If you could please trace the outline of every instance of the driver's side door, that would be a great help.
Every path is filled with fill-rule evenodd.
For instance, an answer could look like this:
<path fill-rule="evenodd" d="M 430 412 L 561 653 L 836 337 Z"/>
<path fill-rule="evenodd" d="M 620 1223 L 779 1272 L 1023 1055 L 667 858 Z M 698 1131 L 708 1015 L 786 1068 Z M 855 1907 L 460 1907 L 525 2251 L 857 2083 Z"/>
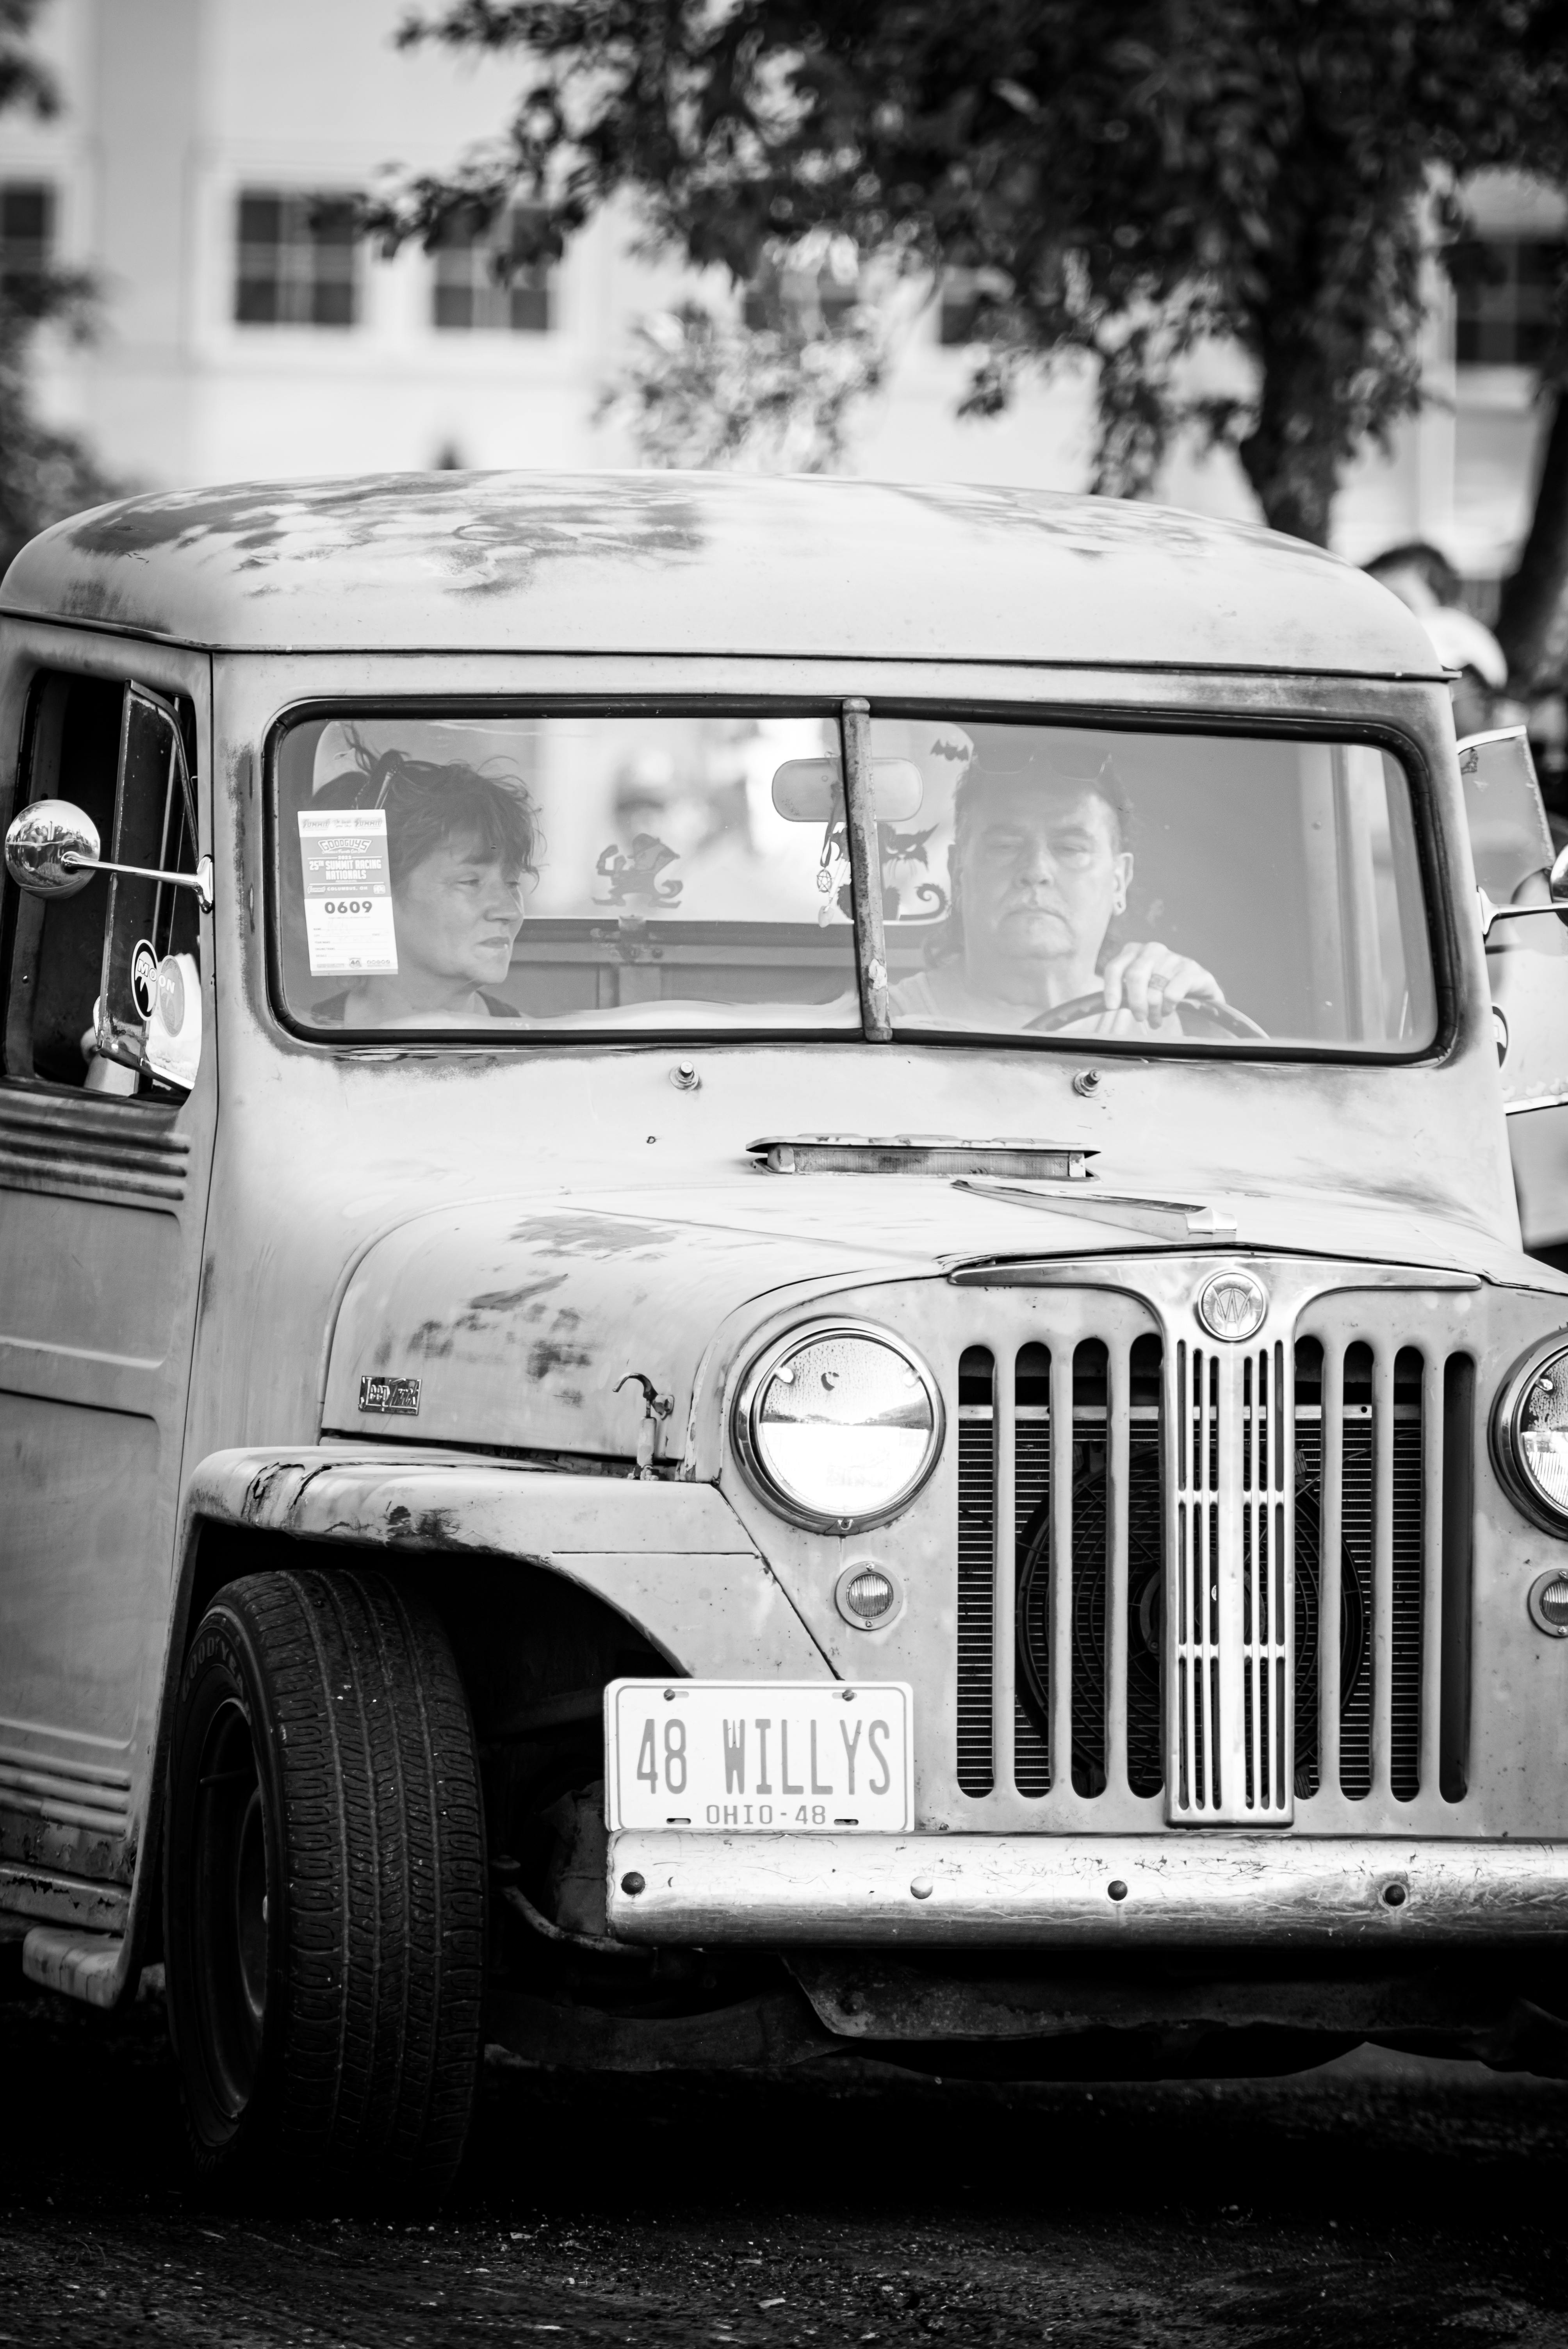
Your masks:
<path fill-rule="evenodd" d="M 78 894 L 44 904 L 6 880 L 0 963 L 5 987 L 0 1100 L 0 1904 L 112 1925 L 129 1881 L 168 1623 L 182 1443 L 216 1103 L 211 1016 L 211 926 L 188 894 L 95 875 Z M 188 730 L 191 750 L 208 740 L 207 663 L 198 656 L 107 644 L 96 667 L 42 631 L 26 678 L 7 663 L 6 698 L 23 698 L 22 755 L 0 816 L 45 797 L 72 801 L 94 821 L 107 857 L 192 871 L 211 825 L 203 791 L 188 793 L 168 761 L 139 755 L 128 711 L 134 677 Z M 158 956 L 180 948 L 202 996 L 207 1041 L 189 1088 L 137 1071 L 131 1019 L 108 1032 L 104 1005 L 127 1012 L 129 967 L 150 946 Z"/>

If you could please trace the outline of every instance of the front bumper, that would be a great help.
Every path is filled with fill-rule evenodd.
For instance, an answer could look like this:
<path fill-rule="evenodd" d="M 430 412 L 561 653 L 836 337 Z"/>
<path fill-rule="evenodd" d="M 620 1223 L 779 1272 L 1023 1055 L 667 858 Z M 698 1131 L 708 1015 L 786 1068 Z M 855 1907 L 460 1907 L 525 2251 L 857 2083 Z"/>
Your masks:
<path fill-rule="evenodd" d="M 608 1923 L 615 1937 L 638 1943 L 992 1947 L 1153 1944 L 1371 1946 L 1415 1940 L 1431 1946 L 1542 1940 L 1568 1930 L 1568 1844 L 1299 1837 L 1190 1832 L 1116 1837 L 721 1835 L 624 1831 L 609 1838 Z"/>

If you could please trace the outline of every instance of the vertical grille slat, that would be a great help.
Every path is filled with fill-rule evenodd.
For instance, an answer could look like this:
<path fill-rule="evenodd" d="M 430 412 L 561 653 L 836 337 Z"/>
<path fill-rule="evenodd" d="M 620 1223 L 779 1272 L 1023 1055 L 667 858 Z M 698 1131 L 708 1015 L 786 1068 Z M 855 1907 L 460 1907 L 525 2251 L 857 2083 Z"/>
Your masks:
<path fill-rule="evenodd" d="M 1440 1520 L 1441 1543 L 1439 1789 L 1445 1802 L 1461 1802 L 1468 1789 L 1470 1696 L 1474 1408 L 1476 1381 L 1475 1364 L 1467 1355 L 1449 1356 L 1443 1371 L 1443 1452 Z"/>
<path fill-rule="evenodd" d="M 957 1444 L 958 1501 L 957 1543 L 956 1774 L 961 1791 L 969 1795 L 981 1796 L 992 1791 L 992 1683 L 995 1492 L 993 1360 L 986 1349 L 971 1348 L 960 1362 Z"/>
<path fill-rule="evenodd" d="M 1444 1513 L 1441 1502 L 1447 1440 L 1445 1422 L 1446 1387 L 1443 1361 L 1428 1355 L 1421 1359 L 1422 1422 L 1418 1480 L 1424 1498 L 1420 1568 L 1421 1582 L 1427 1598 L 1422 1624 L 1419 1735 L 1417 1775 L 1418 1787 L 1433 1788 L 1440 1782 L 1443 1692 L 1443 1646 L 1446 1599 L 1443 1573 Z"/>
<path fill-rule="evenodd" d="M 1392 1766 L 1394 1623 L 1394 1526 L 1393 1364 L 1385 1351 L 1373 1357 L 1370 1444 L 1371 1469 L 1372 1672 L 1370 1740 L 1370 1790 L 1380 1798 L 1391 1794 Z"/>
<path fill-rule="evenodd" d="M 1068 1785 L 1072 1776 L 1073 1703 L 1070 1666 L 1073 1624 L 1073 1523 L 1072 1487 L 1074 1446 L 1071 1441 L 1073 1391 L 1073 1353 L 1069 1345 L 1053 1349 L 1049 1377 L 1049 1405 L 1052 1426 L 1068 1432 L 1052 1448 L 1049 1503 L 1049 1547 L 1054 1568 L 1051 1577 L 1051 1653 L 1058 1663 L 1051 1683 L 1050 1723 L 1050 1762 L 1053 1785 Z"/>
<path fill-rule="evenodd" d="M 1376 1620 L 1372 1573 L 1377 1526 L 1377 1476 L 1372 1414 L 1373 1371 L 1370 1348 L 1359 1340 L 1343 1350 L 1343 1412 L 1324 1429 L 1329 1459 L 1338 1461 L 1341 1490 L 1339 1575 L 1341 1614 L 1340 1788 L 1350 1800 L 1364 1800 L 1372 1793 Z M 1326 1549 L 1321 1571 L 1326 1583 L 1335 1580 L 1330 1554 Z M 1345 1639 L 1346 1615 L 1350 1624 L 1350 1640 Z"/>
<path fill-rule="evenodd" d="M 1026 1577 L 1033 1530 L 1048 1520 L 1051 1439 L 1049 1400 L 1050 1356 L 1047 1348 L 1031 1344 L 1019 1352 L 1015 1370 L 1015 1532 L 1017 1567 L 1017 1605 L 1022 1611 L 1016 1671 L 1033 1671 L 1037 1684 L 1033 1704 L 1025 1687 L 1015 1688 L 1015 1772 L 1017 1792 L 1027 1798 L 1044 1796 L 1053 1785 L 1047 1729 L 1055 1679 L 1051 1658 L 1052 1577 L 1049 1571 L 1029 1583 Z"/>
<path fill-rule="evenodd" d="M 1130 1406 L 1130 1363 L 1126 1340 L 1118 1340 L 1109 1350 L 1106 1394 L 1108 1502 L 1106 1512 L 1106 1551 L 1105 1665 L 1106 1711 L 1104 1747 L 1107 1786 L 1114 1795 L 1128 1791 L 1129 1533 Z"/>
<path fill-rule="evenodd" d="M 1389 1432 L 1391 1507 L 1388 1573 L 1391 1614 L 1389 1747 L 1390 1790 L 1396 1801 L 1413 1801 L 1423 1783 L 1420 1754 L 1425 1622 L 1431 1610 L 1425 1603 L 1424 1385 L 1422 1356 L 1417 1350 L 1405 1348 L 1393 1358 L 1392 1415 Z"/>
<path fill-rule="evenodd" d="M 1342 1784 L 1342 1726 L 1344 1709 L 1342 1683 L 1344 1576 L 1339 1568 L 1343 1548 L 1344 1471 L 1342 1444 L 1333 1433 L 1343 1428 L 1344 1362 L 1343 1349 L 1330 1341 L 1322 1347 L 1323 1365 L 1318 1443 L 1321 1495 L 1317 1568 L 1317 1602 L 1320 1627 L 1317 1684 L 1321 1785 L 1335 1788 Z"/>
<path fill-rule="evenodd" d="M 992 1711 L 994 1784 L 1010 1788 L 1015 1783 L 1015 1742 L 1017 1555 L 1016 1506 L 1016 1472 L 1015 1360 L 1012 1351 L 1004 1348 L 993 1359 L 995 1494 L 994 1497 Z"/>
<path fill-rule="evenodd" d="M 1098 1798 L 1107 1786 L 1106 1600 L 1108 1574 L 1107 1434 L 1105 1405 L 1109 1374 L 1108 1351 L 1102 1340 L 1080 1340 L 1072 1354 L 1071 1477 L 1072 1481 L 1071 1593 L 1072 1782 L 1078 1795 Z"/>

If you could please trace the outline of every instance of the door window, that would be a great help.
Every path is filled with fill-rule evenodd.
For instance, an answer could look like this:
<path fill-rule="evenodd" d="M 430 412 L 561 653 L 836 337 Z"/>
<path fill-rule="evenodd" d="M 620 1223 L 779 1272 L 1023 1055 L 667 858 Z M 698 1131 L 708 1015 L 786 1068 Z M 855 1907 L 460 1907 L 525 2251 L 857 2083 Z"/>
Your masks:
<path fill-rule="evenodd" d="M 149 947 L 155 963 L 183 957 L 193 978 L 200 950 L 196 893 L 139 877 L 98 874 L 72 896 L 42 901 L 8 887 L 11 927 L 4 1058 L 6 1076 L 103 1093 L 163 1093 L 180 1090 L 140 1068 L 146 1015 L 138 1002 L 134 965 Z M 167 728 L 140 722 L 157 698 L 119 681 L 45 671 L 36 681 L 29 709 L 19 804 L 60 798 L 81 809 L 96 827 L 106 860 L 170 872 L 195 873 L 198 852 L 194 802 L 188 774 L 170 754 Z M 190 757 L 193 713 L 183 703 L 174 709 Z"/>

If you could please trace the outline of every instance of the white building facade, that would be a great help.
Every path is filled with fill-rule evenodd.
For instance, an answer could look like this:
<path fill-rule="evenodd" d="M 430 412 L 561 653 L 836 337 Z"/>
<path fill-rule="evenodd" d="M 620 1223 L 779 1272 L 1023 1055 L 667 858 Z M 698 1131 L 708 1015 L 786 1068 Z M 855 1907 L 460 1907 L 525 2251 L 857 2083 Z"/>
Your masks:
<path fill-rule="evenodd" d="M 690 289 L 690 279 L 632 254 L 634 223 L 603 219 L 579 239 L 558 269 L 500 290 L 481 249 L 377 258 L 333 223 L 330 201 L 374 185 L 387 166 L 440 170 L 503 125 L 521 76 L 517 58 L 477 65 L 392 46 L 406 0 L 50 0 L 39 37 L 66 99 L 57 121 L 0 118 L 0 270 L 42 250 L 96 273 L 103 290 L 103 332 L 87 349 L 50 338 L 40 354 L 42 395 L 51 414 L 83 429 L 111 472 L 147 487 L 288 474 L 462 466 L 601 467 L 635 461 L 624 433 L 593 418 L 636 319 Z M 1526 518 L 1539 423 L 1532 367 L 1547 280 L 1564 232 L 1562 204 L 1539 191 L 1499 179 L 1475 191 L 1496 279 L 1463 305 L 1440 293 L 1428 336 L 1429 404 L 1392 452 L 1360 463 L 1338 503 L 1336 541 L 1355 560 L 1402 538 L 1433 539 L 1472 582 L 1492 581 L 1511 566 Z M 862 474 L 1083 487 L 1092 431 L 1086 383 L 1069 373 L 1030 388 L 998 422 L 958 419 L 969 360 L 943 341 L 942 306 L 933 301 L 901 319 L 891 385 L 859 422 L 851 462 Z M 1253 504 L 1233 460 L 1177 456 L 1161 494 L 1210 512 L 1252 516 Z"/>

